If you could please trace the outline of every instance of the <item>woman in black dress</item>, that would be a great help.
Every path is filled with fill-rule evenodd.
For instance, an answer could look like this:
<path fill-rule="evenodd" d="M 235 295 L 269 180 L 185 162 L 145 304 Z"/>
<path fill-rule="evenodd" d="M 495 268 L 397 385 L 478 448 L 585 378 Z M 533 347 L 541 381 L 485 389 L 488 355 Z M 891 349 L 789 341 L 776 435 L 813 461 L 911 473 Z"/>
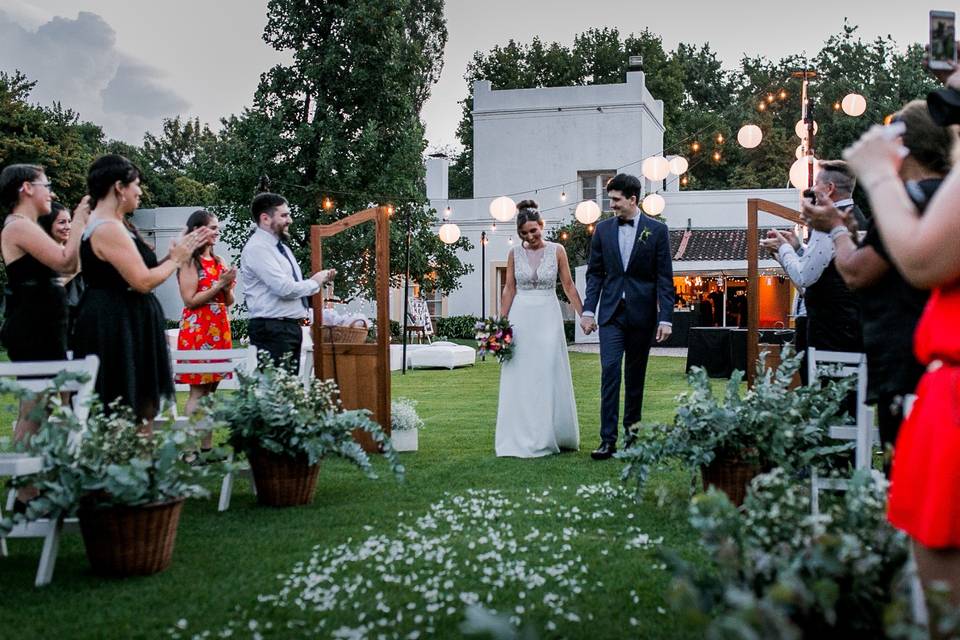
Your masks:
<path fill-rule="evenodd" d="M 80 251 L 86 288 L 79 306 L 73 338 L 75 357 L 80 358 L 92 353 L 101 358 L 96 389 L 105 406 L 117 399 L 132 407 L 148 432 L 163 400 L 172 399 L 174 391 L 168 348 L 164 333 L 165 321 L 161 306 L 152 291 L 180 268 L 189 264 L 194 250 L 209 239 L 210 229 L 202 227 L 171 246 L 169 255 L 159 262 L 153 250 L 125 218 L 138 207 L 141 194 L 139 170 L 127 159 L 118 155 L 107 155 L 95 160 L 88 174 L 88 188 L 93 208 L 89 223 L 82 237 Z"/>
<path fill-rule="evenodd" d="M 58 202 L 53 201 L 50 214 L 39 216 L 38 221 L 45 232 L 61 245 L 66 245 L 71 235 L 72 225 L 72 214 L 65 206 Z M 78 269 L 71 273 L 61 275 L 60 280 L 65 290 L 67 310 L 67 340 L 69 345 L 73 325 L 75 321 L 77 309 L 84 287 L 80 269 L 81 265 L 78 265 Z"/>
<path fill-rule="evenodd" d="M 38 217 L 50 213 L 53 196 L 52 187 L 42 167 L 17 164 L 8 166 L 0 173 L 0 206 L 6 214 L 0 239 L 0 247 L 7 277 L 4 320 L 0 332 L 0 339 L 11 361 L 66 360 L 67 296 L 58 277 L 58 273 L 75 271 L 78 264 L 79 234 L 62 245 L 46 234 L 38 223 Z M 15 441 L 24 440 L 37 430 L 39 424 L 27 418 L 35 403 L 22 403 L 15 431 Z M 74 223 L 80 231 L 86 224 L 89 212 L 88 200 L 86 196 L 76 209 Z M 21 492 L 21 499 L 32 497 Z"/>

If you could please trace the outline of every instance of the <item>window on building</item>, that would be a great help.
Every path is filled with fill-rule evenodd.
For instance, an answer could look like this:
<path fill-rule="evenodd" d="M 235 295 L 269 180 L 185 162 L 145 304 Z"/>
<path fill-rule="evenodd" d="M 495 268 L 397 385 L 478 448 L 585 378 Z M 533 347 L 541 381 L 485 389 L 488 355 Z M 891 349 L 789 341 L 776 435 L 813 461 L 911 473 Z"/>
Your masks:
<path fill-rule="evenodd" d="M 443 297 L 438 290 L 431 291 L 427 291 L 416 283 L 411 282 L 409 286 L 409 298 L 411 301 L 416 298 L 421 298 L 425 303 L 431 319 L 435 321 L 438 318 L 442 316 L 442 307 Z"/>
<path fill-rule="evenodd" d="M 606 188 L 606 184 L 616 173 L 611 170 L 604 171 L 584 171 L 578 173 L 581 191 L 580 196 L 581 200 L 593 200 L 599 205 L 602 211 L 606 212 L 611 210 L 610 200 L 607 195 Z"/>

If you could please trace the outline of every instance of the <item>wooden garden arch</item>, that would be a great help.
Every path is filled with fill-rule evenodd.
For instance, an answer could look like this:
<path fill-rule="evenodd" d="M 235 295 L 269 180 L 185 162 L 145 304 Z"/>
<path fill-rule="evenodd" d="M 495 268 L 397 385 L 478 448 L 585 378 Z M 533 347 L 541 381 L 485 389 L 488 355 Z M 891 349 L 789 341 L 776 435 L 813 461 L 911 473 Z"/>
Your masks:
<path fill-rule="evenodd" d="M 313 296 L 313 318 L 312 334 L 314 345 L 314 372 L 318 379 L 337 377 L 343 406 L 347 409 L 369 409 L 372 413 L 372 417 L 389 436 L 391 429 L 390 409 L 391 405 L 389 345 L 390 333 L 389 309 L 390 273 L 390 255 L 389 214 L 387 206 L 363 210 L 328 225 L 311 225 L 311 267 L 314 273 L 322 269 L 322 240 L 336 235 L 353 227 L 369 222 L 375 222 L 377 343 L 357 344 L 339 344 L 325 343 L 322 327 L 322 296 Z M 366 434 L 358 433 L 356 438 L 367 452 L 378 452 L 378 446 Z"/>
<path fill-rule="evenodd" d="M 758 213 L 763 212 L 782 218 L 796 224 L 803 224 L 803 220 L 797 211 L 771 201 L 760 199 L 747 199 L 747 225 L 748 299 L 747 372 L 748 384 L 752 385 L 757 361 L 759 357 L 759 317 L 760 311 L 759 288 L 759 240 Z"/>

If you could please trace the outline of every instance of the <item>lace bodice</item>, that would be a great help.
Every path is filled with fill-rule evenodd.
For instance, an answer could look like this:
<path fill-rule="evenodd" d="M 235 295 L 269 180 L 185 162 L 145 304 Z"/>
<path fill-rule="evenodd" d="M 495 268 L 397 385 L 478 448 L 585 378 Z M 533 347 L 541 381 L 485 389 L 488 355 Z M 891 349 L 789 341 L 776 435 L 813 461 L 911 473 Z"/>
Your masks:
<path fill-rule="evenodd" d="M 515 276 L 518 290 L 554 290 L 556 286 L 558 273 L 557 251 L 559 245 L 551 242 L 545 242 L 542 257 L 536 269 L 531 268 L 530 257 L 527 252 L 522 246 L 513 248 Z"/>

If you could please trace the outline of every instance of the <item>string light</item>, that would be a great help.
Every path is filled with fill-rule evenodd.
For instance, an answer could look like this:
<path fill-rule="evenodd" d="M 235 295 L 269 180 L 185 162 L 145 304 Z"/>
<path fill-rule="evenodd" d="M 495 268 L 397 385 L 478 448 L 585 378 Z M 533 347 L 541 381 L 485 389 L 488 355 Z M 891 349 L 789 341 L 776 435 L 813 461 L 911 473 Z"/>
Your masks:
<path fill-rule="evenodd" d="M 841 108 L 841 104 L 840 102 L 836 102 L 833 104 L 833 108 L 835 111 L 839 111 Z"/>
<path fill-rule="evenodd" d="M 699 151 L 701 147 L 700 143 L 696 141 L 694 141 L 691 145 L 691 151 L 694 153 L 700 152 Z"/>
<path fill-rule="evenodd" d="M 561 191 L 560 198 L 561 201 L 566 201 L 567 199 L 567 195 L 565 191 Z"/>
<path fill-rule="evenodd" d="M 589 224 L 586 228 L 588 234 L 592 234 L 594 230 L 594 226 L 593 224 Z"/>
<path fill-rule="evenodd" d="M 508 238 L 508 243 L 509 245 L 513 245 L 514 244 L 514 240 L 512 236 Z"/>
<path fill-rule="evenodd" d="M 786 99 L 788 95 L 786 91 L 787 90 L 781 89 L 779 92 L 779 98 L 782 100 Z"/>
<path fill-rule="evenodd" d="M 492 232 L 496 232 L 496 223 L 494 222 L 491 226 L 491 230 Z"/>
<path fill-rule="evenodd" d="M 386 207 L 388 215 L 388 216 L 392 216 L 394 214 L 395 210 L 394 206 L 391 204 L 387 204 Z"/>
<path fill-rule="evenodd" d="M 721 134 L 723 133 L 718 133 L 716 137 L 716 142 L 719 144 L 723 144 L 725 140 L 723 135 Z"/>
<path fill-rule="evenodd" d="M 712 157 L 715 162 L 719 162 L 720 161 L 722 157 L 720 152 L 715 150 L 712 156 Z"/>
<path fill-rule="evenodd" d="M 560 238 L 561 236 L 561 240 L 565 241 L 569 237 L 567 232 L 562 232 Z"/>
<path fill-rule="evenodd" d="M 681 176 L 680 182 L 681 186 L 687 186 L 688 182 L 689 182 L 687 176 L 683 176 L 682 178 Z"/>
<path fill-rule="evenodd" d="M 448 205 L 445 209 L 444 214 L 444 218 L 447 219 L 452 215 L 452 208 Z"/>
<path fill-rule="evenodd" d="M 768 94 L 766 97 L 766 99 L 768 103 L 772 103 L 774 100 L 775 99 L 773 94 Z"/>
<path fill-rule="evenodd" d="M 762 102 L 761 101 L 758 105 L 758 110 L 762 112 L 766 110 L 766 103 Z"/>
<path fill-rule="evenodd" d="M 322 201 L 322 208 L 327 211 L 331 210 L 334 206 L 333 200 L 329 197 L 325 196 Z"/>

